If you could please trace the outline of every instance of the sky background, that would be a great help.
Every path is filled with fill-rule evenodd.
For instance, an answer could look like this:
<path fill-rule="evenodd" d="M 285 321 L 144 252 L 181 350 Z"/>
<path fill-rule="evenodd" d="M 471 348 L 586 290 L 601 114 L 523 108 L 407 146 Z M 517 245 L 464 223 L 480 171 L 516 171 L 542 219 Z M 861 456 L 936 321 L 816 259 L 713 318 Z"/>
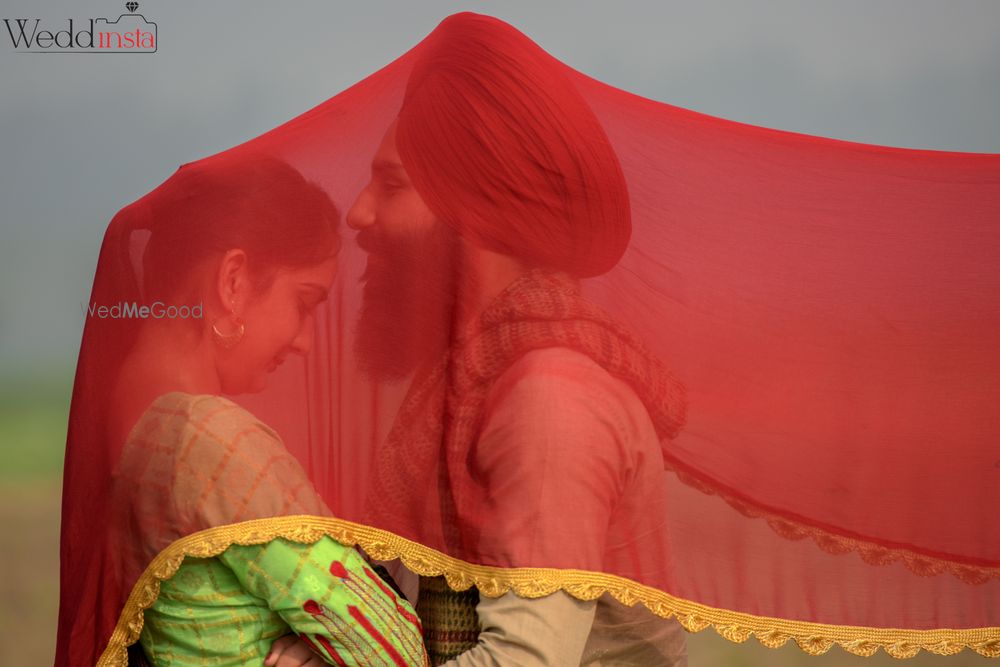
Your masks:
<path fill-rule="evenodd" d="M 159 51 L 152 55 L 15 54 L 5 28 L 0 29 L 0 382 L 43 371 L 63 372 L 74 365 L 99 246 L 106 225 L 116 211 L 159 184 L 181 164 L 246 141 L 325 100 L 398 56 L 428 33 L 447 14 L 464 9 L 493 14 L 516 25 L 561 60 L 594 77 L 637 94 L 709 114 L 758 125 L 868 143 L 958 151 L 1000 152 L 1000 2 L 845 0 L 818 2 L 507 2 L 501 3 L 284 1 L 214 0 L 207 2 L 142 0 L 138 11 L 158 25 Z M 125 11 L 123 2 L 2 0 L 0 18 L 38 18 L 64 27 L 67 18 L 112 17 Z"/>

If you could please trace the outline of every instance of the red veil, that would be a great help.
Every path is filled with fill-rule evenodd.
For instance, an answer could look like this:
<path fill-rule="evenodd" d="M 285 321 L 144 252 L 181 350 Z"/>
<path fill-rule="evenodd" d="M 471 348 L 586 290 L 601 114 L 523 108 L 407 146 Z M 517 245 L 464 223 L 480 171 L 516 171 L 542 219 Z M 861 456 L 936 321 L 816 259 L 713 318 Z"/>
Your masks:
<path fill-rule="evenodd" d="M 70 417 L 63 502 L 61 604 L 57 664 L 114 664 L 137 635 L 143 612 L 184 555 L 212 555 L 230 544 L 283 536 L 308 542 L 324 532 L 425 575 L 445 574 L 452 587 L 536 597 L 560 588 L 584 600 L 608 594 L 696 631 L 711 625 L 734 642 L 752 637 L 771 647 L 793 640 L 811 654 L 838 645 L 857 655 L 976 652 L 1000 657 L 1000 533 L 990 515 L 1000 503 L 1000 156 L 866 145 L 745 125 L 639 97 L 577 73 L 500 20 L 467 13 L 449 17 L 422 42 L 380 71 L 261 137 L 188 166 L 228 171 L 257 155 L 277 158 L 324 191 L 344 215 L 336 276 L 328 301 L 318 308 L 309 355 L 287 361 L 262 390 L 230 396 L 280 435 L 334 515 L 272 519 L 184 538 L 151 559 L 121 555 L 127 537 L 106 488 L 122 446 L 104 426 L 118 361 L 129 350 L 132 323 L 90 317 L 84 333 Z M 157 198 L 186 187 L 176 176 L 120 212 L 106 231 L 91 298 L 98 305 L 147 298 L 151 272 L 169 273 L 174 258 L 154 266 L 144 250 L 173 227 Z M 615 449 L 588 425 L 606 406 L 564 397 L 605 390 L 591 380 L 598 377 L 640 422 L 606 425 L 614 437 L 646 429 L 658 446 L 638 452 Z M 381 232 L 393 215 L 404 217 L 410 187 L 432 215 L 431 234 Z M 499 423 L 500 403 L 540 378 L 534 400 Z M 389 127 L 404 175 L 377 161 Z M 540 361 L 552 349 L 569 350 L 571 363 Z M 486 441 L 514 443 L 514 450 L 488 449 Z M 542 445 L 516 449 L 541 432 Z"/>

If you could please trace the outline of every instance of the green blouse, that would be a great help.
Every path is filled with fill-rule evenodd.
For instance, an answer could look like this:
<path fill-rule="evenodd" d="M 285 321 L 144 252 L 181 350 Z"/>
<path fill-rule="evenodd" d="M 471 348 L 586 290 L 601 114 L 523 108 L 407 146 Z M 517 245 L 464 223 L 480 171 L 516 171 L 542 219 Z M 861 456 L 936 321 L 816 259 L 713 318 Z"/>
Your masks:
<path fill-rule="evenodd" d="M 310 546 L 279 539 L 257 546 L 232 546 L 215 558 L 187 559 L 172 578 L 162 583 L 159 598 L 147 612 L 140 642 L 149 660 L 157 667 L 179 665 L 234 665 L 261 664 L 275 639 L 294 631 L 329 663 L 337 665 L 424 665 L 424 654 L 419 623 L 410 604 L 399 596 L 369 567 L 357 551 L 326 537 Z"/>
<path fill-rule="evenodd" d="M 213 558 L 186 558 L 172 578 L 161 582 L 159 596 L 144 613 L 140 642 L 147 659 L 156 667 L 202 665 L 261 665 L 276 638 L 294 632 L 330 664 L 406 666 L 427 664 L 420 625 L 413 608 L 369 567 L 360 552 L 327 536 L 310 545 L 279 539 L 259 545 L 233 545 Z M 163 549 L 178 539 L 210 528 L 277 516 L 304 515 L 331 516 L 303 470 L 275 432 L 240 406 L 222 397 L 172 392 L 156 398 L 137 423 L 126 441 L 114 482 L 118 525 L 132 527 L 124 546 L 127 566 L 137 573 Z"/>

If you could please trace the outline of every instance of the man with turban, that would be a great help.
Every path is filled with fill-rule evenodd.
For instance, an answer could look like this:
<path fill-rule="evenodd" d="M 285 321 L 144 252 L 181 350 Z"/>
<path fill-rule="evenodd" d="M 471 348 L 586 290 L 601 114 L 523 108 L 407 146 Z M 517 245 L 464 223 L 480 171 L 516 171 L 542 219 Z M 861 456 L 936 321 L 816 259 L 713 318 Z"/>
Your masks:
<path fill-rule="evenodd" d="M 410 75 L 401 111 L 387 131 L 373 161 L 371 178 L 347 217 L 368 257 L 357 340 L 358 361 L 373 378 L 384 381 L 414 378 L 383 450 L 371 508 L 373 524 L 476 564 L 497 568 L 537 567 L 627 573 L 667 588 L 672 574 L 662 523 L 665 511 L 661 441 L 676 434 L 683 422 L 683 390 L 630 332 L 581 296 L 580 281 L 614 268 L 628 246 L 631 230 L 629 197 L 622 169 L 600 122 L 554 60 L 522 34 L 489 17 L 461 13 L 444 21 L 428 40 Z M 627 608 L 606 595 L 596 600 L 568 593 L 558 579 L 534 582 L 536 594 L 529 600 L 515 584 L 476 601 L 476 593 L 456 594 L 440 579 L 422 580 L 419 605 L 429 650 L 437 664 L 472 665 L 684 664 L 682 629 L 639 607 Z"/>

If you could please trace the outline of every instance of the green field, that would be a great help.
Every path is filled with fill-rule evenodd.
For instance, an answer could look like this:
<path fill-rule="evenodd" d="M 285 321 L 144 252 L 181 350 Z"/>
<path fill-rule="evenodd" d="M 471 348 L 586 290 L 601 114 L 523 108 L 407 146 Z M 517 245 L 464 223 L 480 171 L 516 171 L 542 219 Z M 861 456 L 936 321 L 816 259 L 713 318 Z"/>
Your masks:
<path fill-rule="evenodd" d="M 58 596 L 58 543 L 61 470 L 72 378 L 71 371 L 44 376 L 8 380 L 0 386 L 0 443 L 2 454 L 0 462 L 0 557 L 3 576 L 0 580 L 0 637 L 0 665 L 43 665 L 52 663 Z"/>

